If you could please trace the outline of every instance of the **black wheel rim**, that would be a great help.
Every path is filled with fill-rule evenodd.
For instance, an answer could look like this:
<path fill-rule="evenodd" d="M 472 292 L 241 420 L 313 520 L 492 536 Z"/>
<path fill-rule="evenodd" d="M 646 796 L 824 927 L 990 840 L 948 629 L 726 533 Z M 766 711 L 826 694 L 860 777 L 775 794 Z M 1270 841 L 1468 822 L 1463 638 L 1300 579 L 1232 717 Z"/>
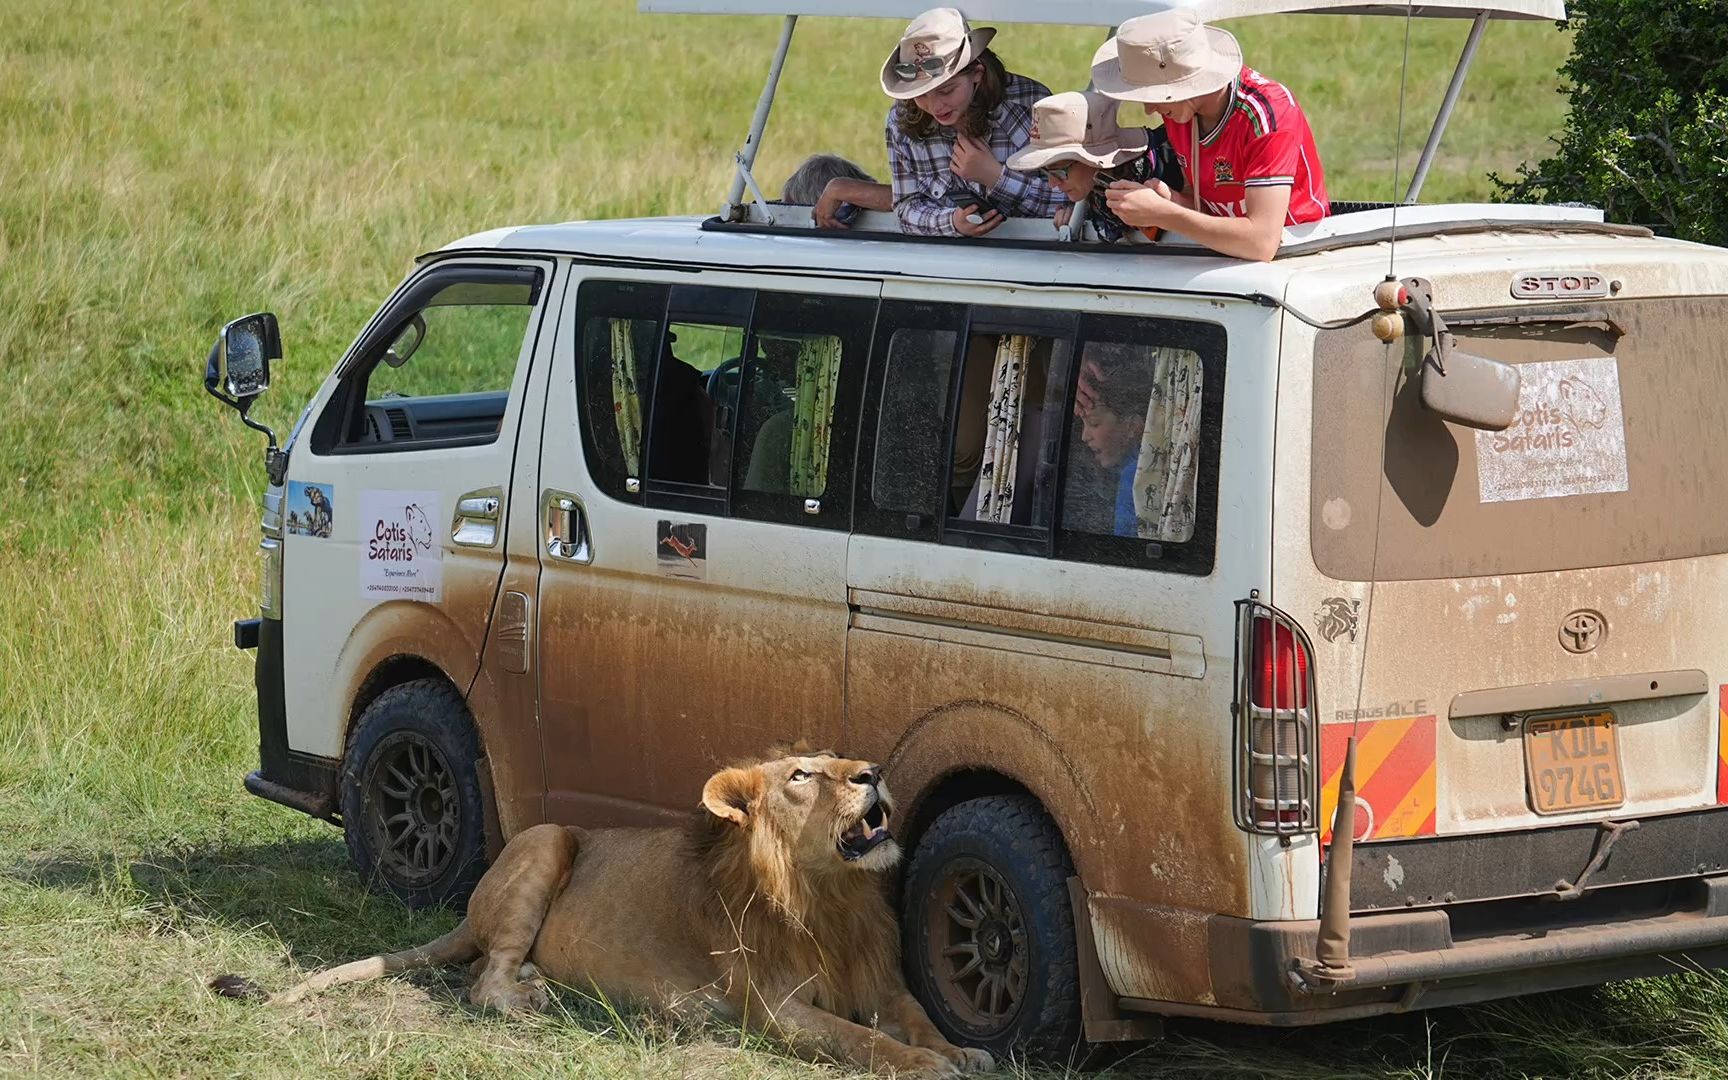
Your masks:
<path fill-rule="evenodd" d="M 366 830 L 378 868 L 389 880 L 414 887 L 437 879 L 447 871 L 455 855 L 459 804 L 454 773 L 438 746 L 416 732 L 401 731 L 383 738 L 371 756 L 364 781 Z"/>
<path fill-rule="evenodd" d="M 926 913 L 928 970 L 945 1012 L 974 1034 L 987 1038 L 1006 1032 L 1018 1014 L 1028 986 L 1029 959 L 1025 924 L 1019 900 L 1007 882 L 995 869 L 976 859 L 960 858 L 948 864 L 937 881 Z"/>

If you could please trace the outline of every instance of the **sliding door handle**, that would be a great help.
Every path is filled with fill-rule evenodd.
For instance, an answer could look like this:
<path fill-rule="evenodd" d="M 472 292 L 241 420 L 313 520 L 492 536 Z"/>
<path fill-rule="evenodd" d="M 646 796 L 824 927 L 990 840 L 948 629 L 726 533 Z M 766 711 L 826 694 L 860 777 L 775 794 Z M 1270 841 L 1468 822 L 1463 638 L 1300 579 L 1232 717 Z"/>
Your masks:
<path fill-rule="evenodd" d="M 541 516 L 544 554 L 549 558 L 561 561 L 588 564 L 594 559 L 584 505 L 579 495 L 548 489 L 542 495 Z"/>

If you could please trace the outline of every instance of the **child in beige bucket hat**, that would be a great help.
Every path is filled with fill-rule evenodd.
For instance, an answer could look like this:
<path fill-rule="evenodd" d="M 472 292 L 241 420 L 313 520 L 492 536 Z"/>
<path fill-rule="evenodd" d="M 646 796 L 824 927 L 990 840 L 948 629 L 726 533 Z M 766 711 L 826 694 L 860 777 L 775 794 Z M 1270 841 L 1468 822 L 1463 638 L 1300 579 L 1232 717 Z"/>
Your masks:
<path fill-rule="evenodd" d="M 1088 202 L 1088 219 L 1102 238 L 1115 243 L 1131 231 L 1109 207 L 1104 193 L 1111 182 L 1125 180 L 1143 184 L 1162 179 L 1178 190 L 1182 187 L 1182 178 L 1163 132 L 1137 127 L 1123 130 L 1118 123 L 1119 102 L 1096 91 L 1059 93 L 1035 102 L 1031 145 L 1008 162 L 1010 169 L 1039 172 L 1073 203 Z M 1056 226 L 1066 225 L 1072 208 L 1063 207 L 1056 215 Z"/>
<path fill-rule="evenodd" d="M 884 131 L 891 174 L 891 204 L 905 232 L 917 234 L 982 236 L 999 226 L 1006 216 L 1051 217 L 1065 200 L 1041 178 L 1006 168 L 1006 161 L 1030 142 L 1033 103 L 1050 91 L 1033 80 L 1008 72 L 989 46 L 996 33 L 992 28 L 973 28 L 956 8 L 935 8 L 910 22 L 881 69 L 881 89 L 894 100 Z"/>
<path fill-rule="evenodd" d="M 1305 114 L 1287 88 L 1244 65 L 1241 47 L 1228 32 L 1203 24 L 1189 8 L 1179 8 L 1126 20 L 1093 57 L 1093 84 L 1109 98 L 1138 102 L 1159 115 L 1188 183 L 1179 197 L 1164 183 L 1115 182 L 1105 196 L 1110 209 L 1130 226 L 1173 230 L 1224 254 L 1265 261 L 1275 256 L 1285 226 L 1323 218 L 1330 210 L 1319 152 Z"/>

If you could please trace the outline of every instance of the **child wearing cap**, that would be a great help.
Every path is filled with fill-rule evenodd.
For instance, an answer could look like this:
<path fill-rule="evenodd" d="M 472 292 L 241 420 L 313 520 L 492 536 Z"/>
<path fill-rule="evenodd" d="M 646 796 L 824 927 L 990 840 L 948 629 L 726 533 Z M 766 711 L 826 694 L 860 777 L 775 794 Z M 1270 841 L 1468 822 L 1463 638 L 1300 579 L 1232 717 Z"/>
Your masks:
<path fill-rule="evenodd" d="M 1184 185 L 1163 131 L 1143 128 L 1121 129 L 1117 121 L 1118 102 L 1094 91 L 1059 93 L 1035 102 L 1030 147 L 1008 161 L 1010 169 L 1039 172 L 1073 203 L 1088 202 L 1088 218 L 1101 238 L 1114 243 L 1133 231 L 1107 204 L 1106 188 L 1117 179 L 1142 184 L 1162 180 L 1179 191 Z M 1058 227 L 1067 224 L 1072 207 L 1062 207 L 1055 216 Z"/>
<path fill-rule="evenodd" d="M 1133 226 L 1171 229 L 1228 256 L 1264 261 L 1275 256 L 1285 226 L 1321 219 L 1331 211 L 1320 158 L 1308 120 L 1288 89 L 1245 66 L 1239 44 L 1228 32 L 1202 24 L 1190 9 L 1180 8 L 1127 20 L 1094 56 L 1093 85 L 1110 98 L 1138 102 L 1160 115 L 1185 175 L 1193 182 L 1180 198 L 1161 184 L 1116 183 L 1107 193 L 1108 204 L 1123 221 Z"/>
<path fill-rule="evenodd" d="M 1005 162 L 1030 142 L 1033 103 L 1050 92 L 1035 81 L 1007 72 L 988 44 L 996 32 L 991 28 L 972 29 L 956 8 L 936 8 L 921 15 L 910 24 L 880 72 L 882 88 L 896 102 L 887 119 L 885 135 L 891 174 L 892 204 L 905 233 L 980 236 L 998 227 L 1006 216 L 1051 217 L 1065 201 L 1043 178 L 1007 169 Z"/>

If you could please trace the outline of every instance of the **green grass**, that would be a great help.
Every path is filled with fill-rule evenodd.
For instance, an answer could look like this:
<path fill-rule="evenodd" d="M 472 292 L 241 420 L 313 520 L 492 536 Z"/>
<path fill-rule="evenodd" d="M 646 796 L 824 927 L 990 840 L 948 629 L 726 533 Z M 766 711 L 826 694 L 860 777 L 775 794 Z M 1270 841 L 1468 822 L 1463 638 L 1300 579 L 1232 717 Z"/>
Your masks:
<path fill-rule="evenodd" d="M 11 0 L 0 9 L 0 614 L 0 1073 L 93 1076 L 816 1075 L 721 1028 L 678 1031 L 565 994 L 561 1013 L 536 1021 L 497 1021 L 461 1006 L 453 974 L 352 988 L 287 1011 L 212 998 L 202 980 L 228 970 L 280 987 L 305 968 L 430 938 L 450 925 L 448 914 L 414 915 L 358 886 L 335 831 L 243 794 L 238 781 L 257 756 L 248 659 L 228 645 L 228 623 L 254 605 L 259 442 L 199 390 L 202 356 L 223 320 L 265 307 L 281 314 L 287 355 L 259 413 L 284 428 L 415 254 L 477 229 L 527 221 L 713 210 L 758 91 L 776 21 L 638 17 L 626 1 L 426 0 L 412 4 Z M 1175 1023 L 1169 1040 L 1113 1066 L 1129 1076 L 1663 1077 L 1728 1075 L 1728 988 L 1713 978 L 1687 977 L 1294 1034 Z M 1392 188 L 1402 23 L 1310 17 L 1238 26 L 1253 64 L 1292 85 L 1313 114 L 1337 197 L 1383 198 Z M 770 191 L 806 151 L 837 150 L 883 172 L 876 68 L 897 31 L 888 21 L 810 22 L 801 28 L 758 171 Z M 1493 26 L 1428 192 L 1431 199 L 1486 197 L 1485 172 L 1539 156 L 1562 116 L 1554 75 L 1567 43 L 1550 25 Z M 1080 84 L 1098 31 L 1007 27 L 998 42 L 1009 64 L 1062 90 Z M 1403 154 L 1407 173 L 1466 27 L 1416 24 Z"/>

